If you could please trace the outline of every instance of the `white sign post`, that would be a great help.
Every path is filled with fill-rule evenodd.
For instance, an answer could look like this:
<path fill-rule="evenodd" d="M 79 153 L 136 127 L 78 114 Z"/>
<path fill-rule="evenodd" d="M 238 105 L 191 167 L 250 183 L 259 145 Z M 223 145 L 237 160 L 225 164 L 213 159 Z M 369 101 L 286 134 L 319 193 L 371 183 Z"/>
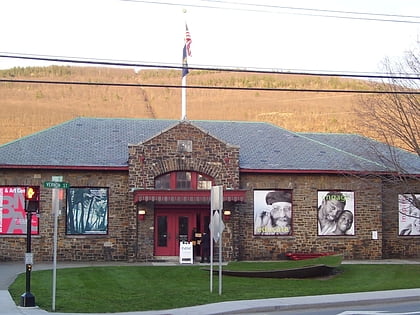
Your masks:
<path fill-rule="evenodd" d="M 57 254 L 58 232 L 58 226 L 59 204 L 59 188 L 52 188 L 52 211 L 54 215 L 54 225 L 53 248 L 53 272 L 52 295 L 52 311 L 55 312 L 56 296 L 56 280 L 57 258 Z M 57 182 L 62 182 L 63 178 L 62 176 L 52 176 L 52 181 Z"/>
<path fill-rule="evenodd" d="M 214 291 L 213 290 L 213 240 L 216 242 L 220 241 L 219 244 L 219 296 L 222 292 L 222 233 L 225 227 L 221 216 L 223 205 L 223 186 L 213 186 L 211 192 L 211 209 L 210 215 L 211 221 L 209 226 L 210 232 L 210 292 Z"/>

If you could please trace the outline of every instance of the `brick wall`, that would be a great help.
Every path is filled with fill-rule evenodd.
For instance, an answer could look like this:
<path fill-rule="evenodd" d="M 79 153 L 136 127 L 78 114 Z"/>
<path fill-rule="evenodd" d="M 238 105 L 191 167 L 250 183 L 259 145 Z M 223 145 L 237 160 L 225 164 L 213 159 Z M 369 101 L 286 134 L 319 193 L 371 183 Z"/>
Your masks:
<path fill-rule="evenodd" d="M 172 128 L 141 144 L 129 146 L 129 184 L 130 188 L 134 188 L 147 189 L 154 188 L 154 181 L 155 177 L 168 172 L 180 170 L 193 171 L 204 173 L 214 178 L 214 185 L 222 185 L 226 188 L 239 188 L 239 147 L 226 144 L 191 124 L 187 122 L 181 122 Z M 191 140 L 192 144 L 192 148 L 191 152 L 181 152 L 178 148 L 178 140 Z"/>
<path fill-rule="evenodd" d="M 62 175 L 65 182 L 69 182 L 72 187 L 100 187 L 109 188 L 109 202 L 108 235 L 100 235 L 78 236 L 66 235 L 65 214 L 63 210 L 58 222 L 58 244 L 57 257 L 58 261 L 121 260 L 126 260 L 133 255 L 135 249 L 133 245 L 135 237 L 135 212 L 129 207 L 132 197 L 128 190 L 128 180 L 125 172 L 97 172 L 93 171 L 87 172 L 70 171 L 16 170 L 0 170 L 0 185 L 23 185 L 37 185 L 41 187 L 41 193 L 39 221 L 39 235 L 32 236 L 32 249 L 35 261 L 51 261 L 53 256 L 53 240 L 54 222 L 52 212 L 52 190 L 43 188 L 42 183 L 51 180 L 51 176 Z M 0 235 L 0 261 L 22 261 L 26 250 L 26 236 L 18 236 Z"/>
<path fill-rule="evenodd" d="M 152 203 L 140 203 L 137 205 L 137 209 L 141 208 L 146 210 L 146 214 L 143 220 L 137 219 L 138 231 L 135 246 L 137 251 L 136 253 L 135 260 L 141 261 L 145 261 L 154 260 L 154 229 L 150 228 L 154 226 L 154 208 Z"/>
<path fill-rule="evenodd" d="M 225 208 L 232 209 L 232 215 L 226 226 L 223 236 L 224 242 L 224 260 L 236 259 L 241 260 L 274 259 L 284 258 L 286 252 L 335 252 L 342 253 L 346 259 L 415 258 L 420 257 L 420 238 L 416 236 L 398 236 L 398 193 L 407 193 L 407 186 L 383 188 L 379 179 L 365 180 L 357 177 L 333 175 L 283 175 L 242 174 L 241 179 L 241 188 L 248 190 L 246 204 L 225 203 Z M 137 210 L 132 204 L 132 195 L 128 192 L 127 177 L 123 172 L 60 172 L 7 170 L 0 172 L 0 185 L 41 185 L 40 235 L 32 237 L 32 250 L 36 261 L 50 261 L 52 257 L 53 219 L 51 212 L 51 190 L 42 188 L 42 182 L 50 180 L 52 175 L 64 175 L 64 180 L 75 186 L 109 187 L 109 235 L 99 236 L 73 236 L 65 235 L 64 214 L 59 218 L 59 234 L 58 257 L 59 261 L 120 260 L 153 260 L 153 222 L 153 204 L 149 203 L 141 206 L 146 206 L 148 212 L 143 222 L 136 219 Z M 293 193 L 293 236 L 253 236 L 253 189 L 291 189 Z M 317 236 L 317 190 L 332 190 L 355 191 L 355 236 Z M 26 236 L 0 236 L 0 261 L 22 261 L 26 248 Z M 409 184 L 413 192 L 419 192 L 418 182 Z M 372 240 L 372 231 L 378 231 L 378 240 Z"/>
<path fill-rule="evenodd" d="M 379 179 L 364 180 L 358 177 L 334 175 L 278 175 L 244 174 L 241 177 L 241 185 L 243 189 L 248 189 L 247 204 L 239 206 L 235 211 L 232 219 L 235 223 L 233 228 L 234 242 L 237 246 L 237 250 L 234 255 L 238 260 L 273 259 L 285 258 L 286 252 L 331 252 L 342 253 L 346 259 L 382 259 L 381 183 Z M 253 236 L 253 189 L 291 189 L 293 194 L 293 236 Z M 331 190 L 354 191 L 355 197 L 355 236 L 318 236 L 317 223 L 317 190 Z M 378 240 L 372 240 L 372 231 L 378 231 Z"/>
<path fill-rule="evenodd" d="M 383 198 L 383 213 L 384 235 L 384 242 L 383 246 L 384 250 L 384 258 L 420 258 L 420 236 L 411 236 L 409 235 L 399 236 L 399 216 L 398 195 L 411 193 L 420 194 L 420 180 L 410 180 L 412 181 L 407 181 L 396 184 L 385 183 L 383 190 L 384 191 Z"/>

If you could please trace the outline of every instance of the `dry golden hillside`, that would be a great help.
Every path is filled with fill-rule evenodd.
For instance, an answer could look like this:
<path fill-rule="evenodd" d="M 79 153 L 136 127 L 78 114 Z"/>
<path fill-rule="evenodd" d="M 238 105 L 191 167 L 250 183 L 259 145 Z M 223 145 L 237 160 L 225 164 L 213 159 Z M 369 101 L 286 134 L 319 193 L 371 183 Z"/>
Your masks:
<path fill-rule="evenodd" d="M 9 83 L 1 82 L 0 87 L 0 119 L 2 127 L 0 138 L 0 144 L 8 142 L 77 117 L 111 117 L 132 118 L 181 119 L 181 90 L 176 88 L 156 88 L 126 87 L 21 83 Z M 191 120 L 225 120 L 262 121 L 272 123 L 293 131 L 340 132 L 359 133 L 369 136 L 368 132 L 360 129 L 355 111 L 359 96 L 355 94 L 317 93 L 200 89 L 187 89 L 187 118 Z M 0 78 L 7 79 L 125 83 L 177 85 L 181 84 L 180 71 L 170 70 L 143 70 L 136 73 L 133 69 L 53 66 L 34 68 L 17 68 L 0 71 Z M 187 78 L 189 85 L 277 88 L 338 89 L 369 89 L 369 83 L 364 81 L 326 77 L 311 77 L 289 75 L 199 71 L 195 70 L 190 72 Z"/>

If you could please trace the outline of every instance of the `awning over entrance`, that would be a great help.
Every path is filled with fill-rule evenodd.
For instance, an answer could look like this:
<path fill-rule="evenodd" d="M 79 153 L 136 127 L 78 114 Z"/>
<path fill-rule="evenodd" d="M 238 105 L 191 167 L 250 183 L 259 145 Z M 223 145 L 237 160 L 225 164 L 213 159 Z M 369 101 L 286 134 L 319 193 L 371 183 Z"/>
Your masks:
<path fill-rule="evenodd" d="M 147 190 L 139 189 L 134 191 L 134 203 L 152 201 L 158 203 L 202 203 L 210 204 L 210 198 L 211 190 Z M 246 190 L 223 190 L 223 200 L 226 202 L 235 202 L 244 203 L 245 201 Z"/>

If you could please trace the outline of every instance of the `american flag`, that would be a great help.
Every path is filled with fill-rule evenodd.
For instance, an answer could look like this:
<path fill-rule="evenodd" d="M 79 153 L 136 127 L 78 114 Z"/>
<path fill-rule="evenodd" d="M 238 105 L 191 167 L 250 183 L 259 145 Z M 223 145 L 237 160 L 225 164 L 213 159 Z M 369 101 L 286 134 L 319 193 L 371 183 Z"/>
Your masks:
<path fill-rule="evenodd" d="M 189 73 L 187 60 L 187 56 L 190 56 L 191 58 L 191 46 L 192 40 L 188 28 L 186 24 L 185 44 L 184 42 L 183 53 L 183 60 L 182 77 L 186 76 Z"/>
<path fill-rule="evenodd" d="M 191 57 L 192 56 L 191 53 L 191 45 L 192 41 L 190 33 L 188 29 L 187 24 L 186 26 L 185 43 L 187 55 Z"/>

